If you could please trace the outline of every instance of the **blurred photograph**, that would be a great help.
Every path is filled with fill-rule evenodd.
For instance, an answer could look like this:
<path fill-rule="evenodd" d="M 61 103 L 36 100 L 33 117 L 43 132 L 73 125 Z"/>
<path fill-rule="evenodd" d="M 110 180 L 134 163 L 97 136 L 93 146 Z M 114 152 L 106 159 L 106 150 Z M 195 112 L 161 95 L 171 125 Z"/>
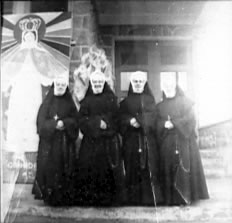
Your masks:
<path fill-rule="evenodd" d="M 1 4 L 1 32 L 0 36 L 1 52 L 1 144 L 0 155 L 1 223 L 37 222 L 42 223 L 54 222 L 61 223 L 77 222 L 90 223 L 94 222 L 143 223 L 217 223 L 221 222 L 228 223 L 232 221 L 232 65 L 232 2 L 208 0 L 197 1 L 151 0 L 37 0 L 25 1 L 3 0 Z"/>

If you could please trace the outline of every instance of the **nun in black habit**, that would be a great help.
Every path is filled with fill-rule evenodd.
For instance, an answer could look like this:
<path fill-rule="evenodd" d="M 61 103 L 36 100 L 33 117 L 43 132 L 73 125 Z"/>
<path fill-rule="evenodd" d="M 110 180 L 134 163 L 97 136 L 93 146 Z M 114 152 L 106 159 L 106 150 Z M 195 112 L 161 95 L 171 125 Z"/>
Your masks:
<path fill-rule="evenodd" d="M 123 157 L 125 165 L 126 179 L 127 205 L 146 205 L 153 206 L 162 201 L 159 185 L 158 168 L 159 155 L 157 149 L 154 130 L 155 130 L 155 120 L 156 116 L 155 111 L 155 100 L 148 85 L 146 74 L 140 71 L 132 73 L 128 94 L 128 96 L 120 103 L 119 116 L 119 121 L 120 131 L 123 141 Z"/>
<path fill-rule="evenodd" d="M 76 196 L 77 200 L 77 204 L 88 206 L 108 206 L 113 205 L 116 200 L 117 184 L 113 168 L 116 168 L 117 163 L 119 163 L 119 154 L 116 155 L 117 159 L 113 158 L 116 157 L 111 153 L 119 150 L 118 140 L 117 139 L 115 118 L 118 109 L 117 100 L 113 92 L 105 80 L 104 74 L 99 71 L 96 71 L 90 75 L 90 80 L 89 87 L 84 98 L 81 102 L 80 111 L 80 127 L 83 137 L 80 148 L 78 163 L 78 167 L 76 185 L 78 192 Z"/>
<path fill-rule="evenodd" d="M 72 193 L 72 189 L 71 180 L 74 169 L 75 155 L 75 140 L 77 139 L 79 130 L 78 125 L 78 113 L 68 88 L 68 77 L 61 76 L 56 78 L 53 84 L 39 109 L 37 119 L 37 130 L 40 137 L 37 160 L 37 170 L 32 192 L 35 196 L 36 199 L 42 199 L 50 205 L 66 205 L 70 204 Z"/>
<path fill-rule="evenodd" d="M 157 136 L 160 153 L 160 171 L 162 190 L 165 205 L 183 205 L 188 204 L 199 199 L 205 199 L 209 198 L 207 187 L 199 151 L 196 139 L 196 120 L 194 115 L 193 102 L 186 97 L 181 89 L 177 86 L 175 76 L 169 76 L 163 86 L 163 101 L 157 104 Z"/>

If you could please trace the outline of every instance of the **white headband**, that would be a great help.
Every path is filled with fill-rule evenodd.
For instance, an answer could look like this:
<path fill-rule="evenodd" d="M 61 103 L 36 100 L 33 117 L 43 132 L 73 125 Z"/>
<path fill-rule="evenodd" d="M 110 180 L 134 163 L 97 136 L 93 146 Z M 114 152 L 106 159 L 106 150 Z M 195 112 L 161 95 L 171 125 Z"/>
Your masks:
<path fill-rule="evenodd" d="M 97 70 L 97 71 L 94 72 L 90 74 L 90 81 L 92 82 L 93 79 L 102 80 L 104 80 L 105 83 L 106 79 L 104 73 L 102 73 L 102 72 Z"/>
<path fill-rule="evenodd" d="M 142 71 L 137 71 L 133 73 L 132 73 L 130 77 L 130 81 L 135 80 L 133 79 L 137 79 L 142 80 L 146 82 L 147 80 L 147 73 Z"/>
<path fill-rule="evenodd" d="M 69 84 L 69 77 L 68 72 L 65 72 L 59 75 L 54 78 L 54 82 L 56 82 L 58 80 L 62 80 L 62 82 L 66 83 L 67 87 Z"/>

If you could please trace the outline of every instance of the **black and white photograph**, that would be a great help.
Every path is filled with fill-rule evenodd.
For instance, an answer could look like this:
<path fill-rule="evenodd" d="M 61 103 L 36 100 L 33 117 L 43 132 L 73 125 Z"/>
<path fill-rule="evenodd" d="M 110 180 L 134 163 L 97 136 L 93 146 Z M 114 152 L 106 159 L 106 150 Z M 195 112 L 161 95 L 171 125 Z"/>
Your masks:
<path fill-rule="evenodd" d="M 19 1 L 15 0 L 2 0 L 1 5 L 1 31 L 0 35 L 1 57 L 1 98 L 0 199 L 1 223 L 206 223 L 228 223 L 232 221 L 232 1 L 226 0 L 38 0 Z"/>

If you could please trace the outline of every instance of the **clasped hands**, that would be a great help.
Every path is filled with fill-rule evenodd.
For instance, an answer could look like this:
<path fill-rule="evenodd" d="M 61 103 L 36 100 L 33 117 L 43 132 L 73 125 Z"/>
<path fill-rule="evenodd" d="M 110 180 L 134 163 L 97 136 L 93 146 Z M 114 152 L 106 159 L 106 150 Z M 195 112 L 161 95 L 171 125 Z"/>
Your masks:
<path fill-rule="evenodd" d="M 130 125 L 134 127 L 135 128 L 139 128 L 140 126 L 140 125 L 136 119 L 136 117 L 135 119 L 134 117 L 130 119 Z"/>
<path fill-rule="evenodd" d="M 103 120 L 101 120 L 100 123 L 100 128 L 104 130 L 107 128 L 107 125 L 105 121 Z"/>
<path fill-rule="evenodd" d="M 168 120 L 166 121 L 165 122 L 164 127 L 168 129 L 169 129 L 169 130 L 174 128 L 174 126 L 170 118 L 170 116 L 168 116 Z"/>
<path fill-rule="evenodd" d="M 56 129 L 61 130 L 65 129 L 64 128 L 64 124 L 62 120 L 58 120 L 57 122 Z"/>

